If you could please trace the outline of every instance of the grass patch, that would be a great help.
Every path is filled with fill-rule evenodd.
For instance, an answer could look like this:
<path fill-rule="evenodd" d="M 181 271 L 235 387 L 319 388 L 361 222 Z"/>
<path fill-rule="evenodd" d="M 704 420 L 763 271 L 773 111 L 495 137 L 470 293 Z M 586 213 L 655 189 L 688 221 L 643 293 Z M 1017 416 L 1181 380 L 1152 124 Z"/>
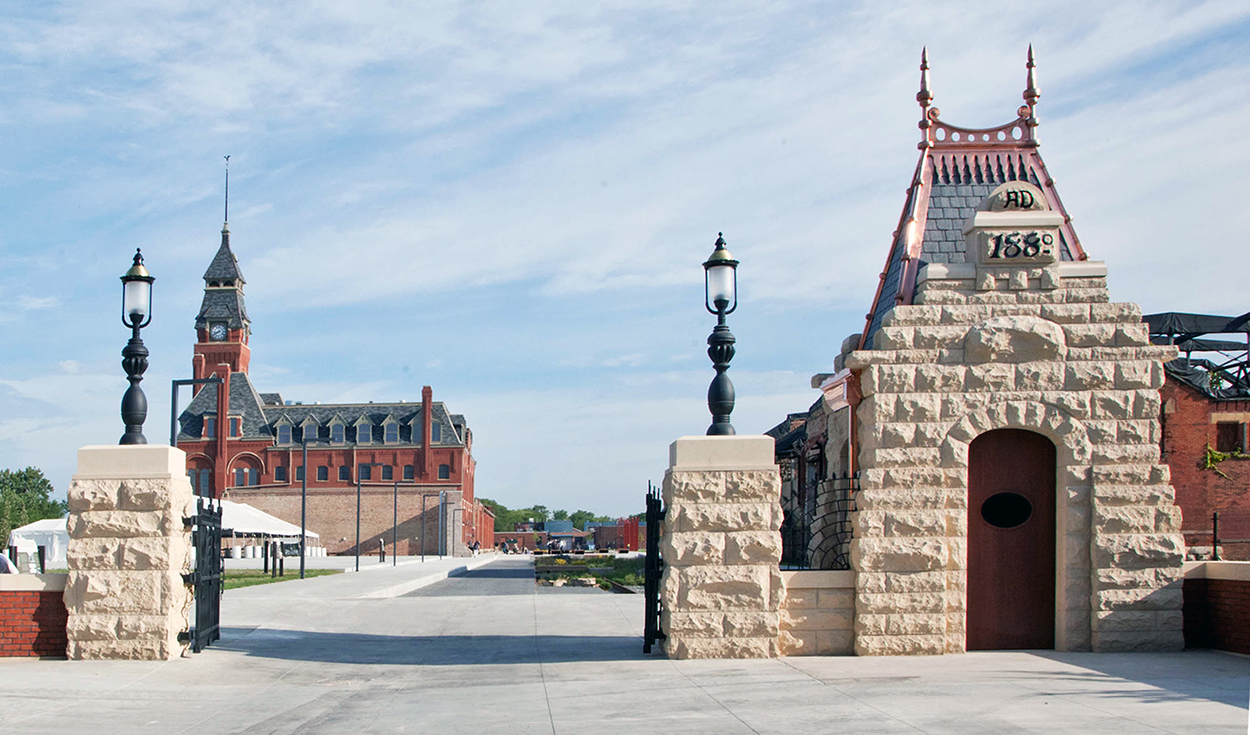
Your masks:
<path fill-rule="evenodd" d="M 270 573 L 259 570 L 229 570 L 223 572 L 223 588 L 227 590 L 295 579 L 299 579 L 298 567 L 293 574 L 289 569 L 284 577 L 272 577 Z M 304 572 L 307 578 L 343 573 L 342 570 L 328 569 L 308 569 Z"/>

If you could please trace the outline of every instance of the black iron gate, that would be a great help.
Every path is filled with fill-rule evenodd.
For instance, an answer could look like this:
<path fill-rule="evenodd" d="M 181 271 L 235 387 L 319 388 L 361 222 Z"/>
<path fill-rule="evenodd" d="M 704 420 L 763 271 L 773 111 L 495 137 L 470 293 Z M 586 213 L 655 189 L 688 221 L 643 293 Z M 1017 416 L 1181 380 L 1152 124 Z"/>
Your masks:
<path fill-rule="evenodd" d="M 855 496 L 859 486 L 858 476 L 828 479 L 812 487 L 803 487 L 799 491 L 783 492 L 782 502 L 783 520 L 780 531 L 782 539 L 781 568 L 791 570 L 815 569 L 820 570 L 850 570 L 851 516 L 855 509 Z"/>
<path fill-rule="evenodd" d="M 660 627 L 660 620 L 662 605 L 660 597 L 660 584 L 664 563 L 660 556 L 660 526 L 664 516 L 664 512 L 660 495 L 660 489 L 648 483 L 648 491 L 646 497 L 646 537 L 644 579 L 645 607 L 644 640 L 644 653 L 650 653 L 654 642 L 667 638 Z"/>
<path fill-rule="evenodd" d="M 184 580 L 194 589 L 195 609 L 192 628 L 187 635 L 192 652 L 198 653 L 220 638 L 220 608 L 223 586 L 221 548 L 222 526 L 222 507 L 219 501 L 215 508 L 211 499 L 206 504 L 204 498 L 198 498 L 196 515 L 183 520 L 185 524 L 192 527 L 192 541 L 195 552 L 195 567 L 192 572 L 184 575 Z"/>

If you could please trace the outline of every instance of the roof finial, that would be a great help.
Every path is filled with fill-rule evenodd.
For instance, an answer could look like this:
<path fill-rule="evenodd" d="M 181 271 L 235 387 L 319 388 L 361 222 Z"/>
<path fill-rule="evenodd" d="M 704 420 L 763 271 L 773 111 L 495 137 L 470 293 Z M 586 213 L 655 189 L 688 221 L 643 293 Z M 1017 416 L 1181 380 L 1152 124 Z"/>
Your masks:
<path fill-rule="evenodd" d="M 224 156 L 225 162 L 225 196 L 224 219 L 223 229 L 227 229 L 228 223 L 228 211 L 229 163 L 230 155 Z"/>
<path fill-rule="evenodd" d="M 933 98 L 930 88 L 929 71 L 929 66 L 927 58 L 927 47 L 922 47 L 922 57 L 920 67 L 921 72 L 920 89 L 916 96 L 916 98 L 922 108 L 922 110 L 926 112 Z"/>
<path fill-rule="evenodd" d="M 1031 43 L 1028 48 L 1027 67 L 1027 73 L 1026 88 L 1023 93 L 1023 98 L 1028 108 L 1028 116 L 1032 118 L 1035 105 L 1041 93 L 1036 89 L 1034 52 Z"/>

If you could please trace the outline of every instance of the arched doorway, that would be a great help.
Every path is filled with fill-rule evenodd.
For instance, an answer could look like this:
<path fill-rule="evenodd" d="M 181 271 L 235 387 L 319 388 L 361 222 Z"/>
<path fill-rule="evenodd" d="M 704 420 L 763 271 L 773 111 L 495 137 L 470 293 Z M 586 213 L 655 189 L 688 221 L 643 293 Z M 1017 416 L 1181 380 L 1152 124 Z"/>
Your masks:
<path fill-rule="evenodd" d="M 972 650 L 1054 648 L 1056 566 L 1055 565 L 1056 453 L 1053 443 L 1041 434 L 1017 429 L 999 429 L 977 436 L 969 446 L 969 474 L 966 648 Z"/>

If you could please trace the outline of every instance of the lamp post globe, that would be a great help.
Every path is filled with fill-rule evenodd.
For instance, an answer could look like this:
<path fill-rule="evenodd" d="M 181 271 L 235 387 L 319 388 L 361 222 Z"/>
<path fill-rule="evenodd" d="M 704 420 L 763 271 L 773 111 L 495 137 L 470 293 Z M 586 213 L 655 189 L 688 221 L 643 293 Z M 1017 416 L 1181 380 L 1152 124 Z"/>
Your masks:
<path fill-rule="evenodd" d="M 708 353 L 716 373 L 708 389 L 708 406 L 713 420 L 707 431 L 707 435 L 733 435 L 737 432 L 729 421 L 735 402 L 734 387 L 726 372 L 735 353 L 734 345 L 736 341 L 726 324 L 726 316 L 737 309 L 736 270 L 739 263 L 728 251 L 722 233 L 718 233 L 713 253 L 703 265 L 705 272 L 705 306 L 710 313 L 717 314 L 717 323 L 708 339 Z"/>
<path fill-rule="evenodd" d="M 130 385 L 123 397 L 121 405 L 121 414 L 126 430 L 120 440 L 120 445 L 147 444 L 142 429 L 147 413 L 146 397 L 139 385 L 147 368 L 149 354 L 140 337 L 140 330 L 150 323 L 152 284 L 155 280 L 145 268 L 140 250 L 137 248 L 131 268 L 121 278 L 123 287 L 122 304 L 122 323 L 132 329 L 132 335 L 122 353 L 122 365 Z"/>

